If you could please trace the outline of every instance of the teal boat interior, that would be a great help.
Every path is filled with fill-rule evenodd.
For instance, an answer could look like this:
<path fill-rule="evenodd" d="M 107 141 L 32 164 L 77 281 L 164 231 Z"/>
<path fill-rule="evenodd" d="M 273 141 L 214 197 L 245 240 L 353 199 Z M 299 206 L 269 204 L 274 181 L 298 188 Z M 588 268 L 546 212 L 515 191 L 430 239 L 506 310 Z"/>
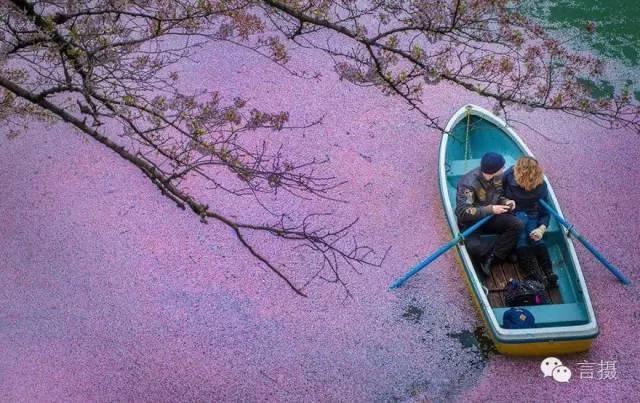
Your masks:
<path fill-rule="evenodd" d="M 526 154 L 516 142 L 499 127 L 481 117 L 472 114 L 459 122 L 450 132 L 445 151 L 445 165 L 448 196 L 452 207 L 456 205 L 455 196 L 457 183 L 466 172 L 479 166 L 481 156 L 486 152 L 491 151 L 501 153 L 506 159 L 505 169 L 514 164 L 517 159 Z M 526 307 L 536 317 L 536 327 L 554 327 L 580 325 L 588 323 L 589 319 L 583 291 L 575 269 L 575 265 L 569 250 L 565 233 L 552 216 L 549 227 L 544 236 L 544 240 L 549 250 L 553 263 L 553 269 L 559 278 L 559 288 L 549 291 L 550 304 Z M 522 278 L 517 264 L 506 263 L 493 266 L 489 277 L 478 275 L 486 289 L 492 290 L 486 294 L 496 317 L 501 327 L 504 310 L 509 309 L 505 305 L 502 293 L 496 291 L 502 289 L 510 278 Z M 481 235 L 485 237 L 494 237 L 494 235 Z"/>

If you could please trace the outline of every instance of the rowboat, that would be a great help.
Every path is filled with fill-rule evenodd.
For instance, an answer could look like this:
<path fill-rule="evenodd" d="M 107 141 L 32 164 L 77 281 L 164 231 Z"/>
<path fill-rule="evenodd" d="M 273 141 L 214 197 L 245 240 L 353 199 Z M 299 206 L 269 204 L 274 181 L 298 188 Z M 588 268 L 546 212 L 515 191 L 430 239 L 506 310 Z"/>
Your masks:
<path fill-rule="evenodd" d="M 499 292 L 510 278 L 522 278 L 516 264 L 506 263 L 492 266 L 490 277 L 481 276 L 463 242 L 456 246 L 462 273 L 476 306 L 486 325 L 487 332 L 493 340 L 498 352 L 506 355 L 521 356 L 548 356 L 574 353 L 588 350 L 599 331 L 583 274 L 572 241 L 553 216 L 544 238 L 553 262 L 553 269 L 559 278 L 559 287 L 548 292 L 549 304 L 524 307 L 534 315 L 536 325 L 532 328 L 522 329 L 507 329 L 502 326 L 503 314 L 509 307 L 505 306 L 504 296 Z M 445 213 L 452 236 L 457 237 L 460 231 L 454 212 L 455 206 L 456 184 L 465 173 L 479 166 L 481 157 L 485 152 L 492 151 L 502 154 L 506 161 L 505 169 L 514 164 L 518 158 L 525 155 L 534 156 L 520 137 L 504 121 L 485 109 L 474 105 L 465 105 L 455 113 L 448 123 L 442 137 L 439 150 L 439 188 Z M 549 192 L 549 203 L 560 216 L 564 218 L 551 184 L 545 176 Z M 494 237 L 483 233 L 483 237 Z"/>

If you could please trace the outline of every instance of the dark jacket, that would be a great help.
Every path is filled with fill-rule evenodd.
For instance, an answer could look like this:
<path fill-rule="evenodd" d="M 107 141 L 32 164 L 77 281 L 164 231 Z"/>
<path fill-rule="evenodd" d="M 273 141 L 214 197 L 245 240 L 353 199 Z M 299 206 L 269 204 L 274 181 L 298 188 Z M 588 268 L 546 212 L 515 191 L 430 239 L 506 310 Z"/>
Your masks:
<path fill-rule="evenodd" d="M 502 175 L 497 175 L 488 182 L 483 176 L 479 167 L 462 176 L 457 186 L 455 214 L 460 225 L 470 224 L 492 213 L 491 205 L 499 204 L 503 204 L 506 199 L 503 193 Z"/>
<path fill-rule="evenodd" d="M 513 166 L 504 173 L 503 184 L 505 197 L 514 200 L 516 204 L 515 212 L 522 211 L 528 214 L 533 213 L 538 213 L 538 225 L 544 225 L 548 227 L 550 217 L 547 211 L 539 202 L 540 198 L 548 203 L 548 191 L 546 183 L 543 182 L 541 185 L 530 191 L 527 191 L 518 185 L 514 177 Z"/>

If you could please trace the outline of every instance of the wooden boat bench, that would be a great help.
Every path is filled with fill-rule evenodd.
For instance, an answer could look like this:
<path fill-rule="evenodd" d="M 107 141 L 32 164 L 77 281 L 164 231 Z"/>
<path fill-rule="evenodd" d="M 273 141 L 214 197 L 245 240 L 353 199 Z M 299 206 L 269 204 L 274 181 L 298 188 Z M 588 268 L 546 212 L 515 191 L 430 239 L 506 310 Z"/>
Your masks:
<path fill-rule="evenodd" d="M 460 177 L 467 173 L 467 172 L 480 166 L 481 159 L 471 159 L 467 160 L 453 160 L 448 163 L 448 168 L 446 172 L 449 178 L 456 177 Z M 515 164 L 515 160 L 510 156 L 505 156 L 505 169 L 506 169 Z"/>
<path fill-rule="evenodd" d="M 531 312 L 535 319 L 536 327 L 544 327 L 548 325 L 557 326 L 561 323 L 566 326 L 583 324 L 587 322 L 585 319 L 586 315 L 584 304 L 578 303 L 573 303 L 569 304 L 553 304 L 530 306 L 523 307 Z M 500 325 L 503 326 L 503 313 L 509 309 L 509 307 L 493 308 L 493 310 Z"/>

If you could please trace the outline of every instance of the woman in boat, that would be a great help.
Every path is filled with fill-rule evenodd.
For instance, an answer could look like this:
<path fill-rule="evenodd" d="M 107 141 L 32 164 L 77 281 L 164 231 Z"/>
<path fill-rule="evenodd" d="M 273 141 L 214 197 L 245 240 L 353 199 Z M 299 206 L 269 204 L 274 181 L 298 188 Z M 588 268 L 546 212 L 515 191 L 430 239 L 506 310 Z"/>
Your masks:
<path fill-rule="evenodd" d="M 528 278 L 540 280 L 549 288 L 557 287 L 557 275 L 553 273 L 551 259 L 547 248 L 542 238 L 549 224 L 550 215 L 538 201 L 547 199 L 548 191 L 544 179 L 543 169 L 534 157 L 524 156 L 519 159 L 514 166 L 508 169 L 504 174 L 503 183 L 505 197 L 515 201 L 514 215 L 524 223 L 524 229 L 521 233 L 516 244 L 516 253 L 520 267 L 526 274 Z M 541 278 L 538 268 L 544 273 L 544 278 Z"/>

